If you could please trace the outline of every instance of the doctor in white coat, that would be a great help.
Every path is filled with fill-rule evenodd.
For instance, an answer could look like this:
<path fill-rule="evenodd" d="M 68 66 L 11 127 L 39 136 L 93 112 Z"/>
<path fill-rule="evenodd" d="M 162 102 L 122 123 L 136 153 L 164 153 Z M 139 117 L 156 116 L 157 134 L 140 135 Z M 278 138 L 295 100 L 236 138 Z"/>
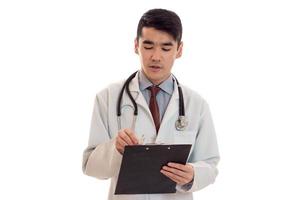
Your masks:
<path fill-rule="evenodd" d="M 82 167 L 84 174 L 100 179 L 111 179 L 110 190 L 108 196 L 108 200 L 163 200 L 172 199 L 189 200 L 194 198 L 192 193 L 205 187 L 214 182 L 218 172 L 216 167 L 219 161 L 219 153 L 215 131 L 210 111 L 207 102 L 193 90 L 181 85 L 184 99 L 185 116 L 188 122 L 184 130 L 177 130 L 175 124 L 178 118 L 179 108 L 179 93 L 177 83 L 171 72 L 174 61 L 181 56 L 183 45 L 181 40 L 182 28 L 180 19 L 174 12 L 163 9 L 153 9 L 146 12 L 142 17 L 139 22 L 135 44 L 135 51 L 140 57 L 141 68 L 129 84 L 129 91 L 138 106 L 138 115 L 133 127 L 134 107 L 128 95 L 124 92 L 121 103 L 121 127 L 119 127 L 116 111 L 118 97 L 125 81 L 121 81 L 110 85 L 96 95 L 91 124 L 88 146 L 84 151 Z M 192 144 L 187 164 L 169 163 L 161 169 L 161 173 L 176 183 L 176 193 L 170 194 L 150 194 L 118 195 L 114 194 L 121 163 L 124 146 L 141 143 L 142 138 L 147 142 L 174 144 Z M 158 91 L 155 95 L 149 90 L 149 86 L 158 87 Z M 156 110 L 159 114 L 154 114 L 153 104 Z"/>

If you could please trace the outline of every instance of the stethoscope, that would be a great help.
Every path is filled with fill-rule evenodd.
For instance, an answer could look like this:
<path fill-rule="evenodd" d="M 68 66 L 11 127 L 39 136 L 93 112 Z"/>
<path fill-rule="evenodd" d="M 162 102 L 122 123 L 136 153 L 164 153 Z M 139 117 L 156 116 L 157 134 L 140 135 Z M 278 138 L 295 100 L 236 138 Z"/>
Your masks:
<path fill-rule="evenodd" d="M 125 89 L 134 107 L 134 114 L 131 128 L 134 130 L 138 113 L 138 108 L 136 103 L 129 90 L 129 84 L 132 79 L 137 75 L 135 74 L 139 71 L 135 71 L 131 76 L 130 75 L 123 85 L 121 91 L 120 91 L 117 103 L 117 115 L 118 125 L 119 131 L 121 128 L 121 102 L 124 91 Z M 188 124 L 188 121 L 187 121 L 185 116 L 184 101 L 182 90 L 182 89 L 176 77 L 173 74 L 173 78 L 174 77 L 178 87 L 179 97 L 179 116 L 175 123 L 175 126 L 178 131 L 184 131 Z"/>

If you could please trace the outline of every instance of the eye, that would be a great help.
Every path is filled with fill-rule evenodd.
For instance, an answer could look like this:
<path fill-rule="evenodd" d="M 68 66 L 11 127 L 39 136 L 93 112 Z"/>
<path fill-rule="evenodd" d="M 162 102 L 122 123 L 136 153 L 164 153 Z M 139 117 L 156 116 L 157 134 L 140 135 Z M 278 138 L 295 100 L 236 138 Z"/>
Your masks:
<path fill-rule="evenodd" d="M 163 51 L 170 51 L 172 49 L 162 48 Z"/>
<path fill-rule="evenodd" d="M 144 49 L 149 50 L 153 48 L 154 47 L 144 47 Z"/>

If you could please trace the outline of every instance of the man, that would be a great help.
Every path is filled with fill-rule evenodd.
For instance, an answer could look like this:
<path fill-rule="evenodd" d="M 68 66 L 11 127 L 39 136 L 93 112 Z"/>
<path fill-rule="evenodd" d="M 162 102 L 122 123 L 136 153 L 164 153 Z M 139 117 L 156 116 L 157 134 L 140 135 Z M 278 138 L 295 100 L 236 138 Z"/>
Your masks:
<path fill-rule="evenodd" d="M 153 9 L 146 12 L 140 19 L 137 30 L 137 36 L 135 40 L 135 53 L 140 57 L 141 68 L 129 84 L 129 91 L 136 102 L 139 109 L 134 128 L 132 124 L 133 116 L 133 105 L 126 92 L 122 96 L 121 116 L 122 126 L 118 127 L 118 121 L 116 113 L 117 99 L 125 81 L 113 84 L 97 94 L 95 102 L 90 131 L 89 145 L 84 152 L 83 161 L 83 172 L 87 175 L 101 179 L 111 179 L 109 199 L 150 199 L 154 200 L 171 199 L 192 199 L 192 192 L 199 190 L 214 182 L 218 172 L 216 166 L 219 160 L 219 155 L 215 132 L 209 108 L 205 100 L 195 92 L 186 87 L 181 86 L 184 98 L 185 115 L 188 121 L 188 125 L 184 131 L 178 131 L 175 127 L 175 123 L 178 118 L 178 86 L 171 73 L 174 61 L 182 55 L 183 44 L 181 40 L 182 34 L 182 27 L 180 19 L 174 12 L 163 9 Z M 176 183 L 176 194 L 147 194 L 125 195 L 114 195 L 116 185 L 125 145 L 135 145 L 140 143 L 143 137 L 149 142 L 173 144 L 192 144 L 191 150 L 187 164 L 169 163 L 161 169 L 161 173 Z"/>

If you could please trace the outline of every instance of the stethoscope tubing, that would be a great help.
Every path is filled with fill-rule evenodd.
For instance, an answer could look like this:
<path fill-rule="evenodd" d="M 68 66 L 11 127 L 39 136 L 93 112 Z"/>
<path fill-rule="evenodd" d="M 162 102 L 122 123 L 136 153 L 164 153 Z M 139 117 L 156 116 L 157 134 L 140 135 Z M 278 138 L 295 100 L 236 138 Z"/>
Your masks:
<path fill-rule="evenodd" d="M 135 127 L 135 123 L 138 113 L 138 107 L 136 103 L 129 90 L 129 84 L 131 80 L 135 77 L 138 71 L 137 71 L 130 75 L 123 85 L 118 97 L 117 104 L 117 115 L 119 127 L 120 130 L 121 126 L 121 104 L 122 98 L 124 91 L 125 90 L 131 101 L 134 107 L 134 117 L 132 126 L 133 128 Z M 177 79 L 173 74 L 172 76 L 174 77 L 178 87 L 179 99 L 179 120 L 178 120 L 180 123 L 185 121 L 185 116 L 184 101 L 182 89 Z M 184 127 L 181 128 L 184 129 Z"/>

